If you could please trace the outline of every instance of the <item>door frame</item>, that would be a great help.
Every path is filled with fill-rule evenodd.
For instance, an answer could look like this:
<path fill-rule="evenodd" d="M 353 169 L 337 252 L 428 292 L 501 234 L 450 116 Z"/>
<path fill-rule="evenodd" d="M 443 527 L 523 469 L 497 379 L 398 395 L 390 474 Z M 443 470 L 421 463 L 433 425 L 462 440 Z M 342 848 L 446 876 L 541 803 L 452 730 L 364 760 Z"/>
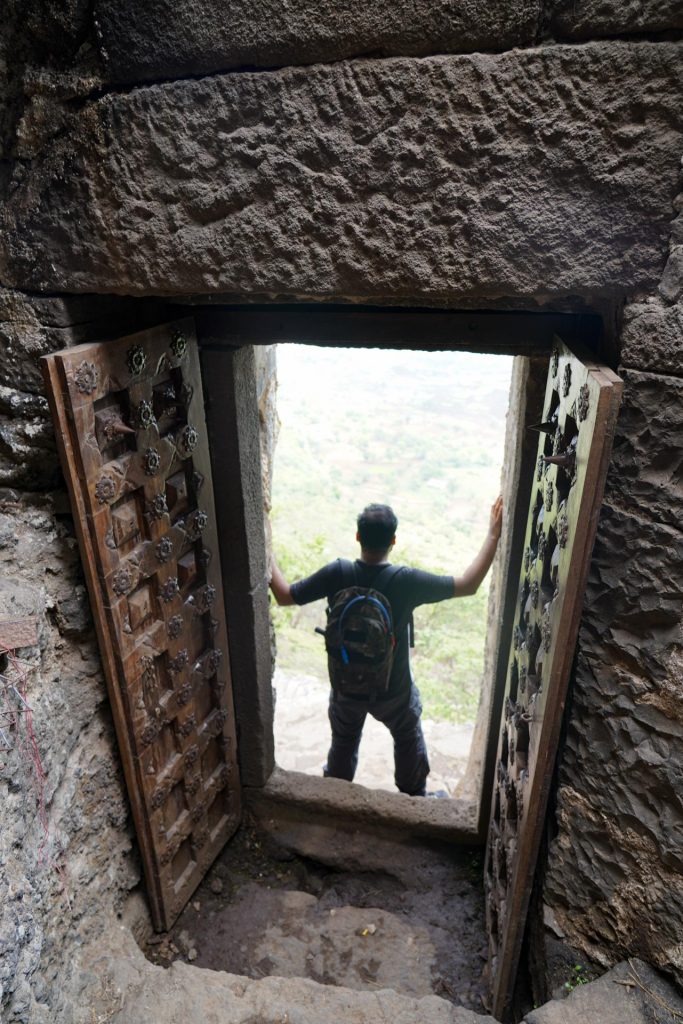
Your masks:
<path fill-rule="evenodd" d="M 271 785 L 282 796 L 284 772 L 275 772 L 273 725 L 272 668 L 266 540 L 263 523 L 259 418 L 253 347 L 290 342 L 336 347 L 466 351 L 527 357 L 518 381 L 519 412 L 508 446 L 517 456 L 508 490 L 513 495 L 498 579 L 498 604 L 495 616 L 496 635 L 491 647 L 489 701 L 482 722 L 484 733 L 473 796 L 466 800 L 439 801 L 439 811 L 421 815 L 405 803 L 392 805 L 389 817 L 400 817 L 402 806 L 414 830 L 432 832 L 436 816 L 442 827 L 439 833 L 457 842 L 483 844 L 488 825 L 497 742 L 497 725 L 501 713 L 528 501 L 535 464 L 536 438 L 525 428 L 538 419 L 537 401 L 542 401 L 546 372 L 531 373 L 529 368 L 548 359 L 555 336 L 606 361 L 609 340 L 604 334 L 602 317 L 596 313 L 460 311 L 415 308 L 293 304 L 209 306 L 194 309 L 204 385 L 207 425 L 211 448 L 225 596 L 237 724 L 239 764 L 245 788 L 261 790 Z M 314 801 L 317 792 L 328 808 L 336 803 L 328 780 L 309 778 L 306 789 Z M 349 815 L 349 801 L 339 800 L 339 815 Z M 533 384 L 542 376 L 540 396 Z M 386 793 L 376 809 L 386 808 Z"/>

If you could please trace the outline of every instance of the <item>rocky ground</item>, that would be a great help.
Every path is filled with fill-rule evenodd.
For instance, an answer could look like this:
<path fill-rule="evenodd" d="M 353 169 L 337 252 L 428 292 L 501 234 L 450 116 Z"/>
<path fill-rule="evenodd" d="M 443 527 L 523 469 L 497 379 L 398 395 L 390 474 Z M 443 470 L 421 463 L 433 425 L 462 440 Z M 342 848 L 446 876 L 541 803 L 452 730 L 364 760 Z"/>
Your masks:
<path fill-rule="evenodd" d="M 330 733 L 327 710 L 329 688 L 327 684 L 311 676 L 290 673 L 277 669 L 274 676 L 276 696 L 275 727 L 276 761 L 284 769 L 320 775 L 329 745 Z M 430 758 L 431 772 L 428 781 L 428 791 L 441 791 L 452 796 L 466 769 L 474 725 L 460 725 L 423 719 L 423 728 Z M 392 740 L 388 730 L 369 715 L 364 728 L 355 781 L 368 787 L 395 791 Z"/>
<path fill-rule="evenodd" d="M 178 960 L 255 979 L 267 977 L 305 978 L 327 985 L 372 992 L 388 988 L 415 999 L 435 994 L 454 1004 L 483 1012 L 481 976 L 486 954 L 480 856 L 475 850 L 397 844 L 396 857 L 384 870 L 345 871 L 299 855 L 278 845 L 264 832 L 246 826 L 227 847 L 171 932 L 150 938 L 145 950 L 151 961 L 165 967 Z"/>

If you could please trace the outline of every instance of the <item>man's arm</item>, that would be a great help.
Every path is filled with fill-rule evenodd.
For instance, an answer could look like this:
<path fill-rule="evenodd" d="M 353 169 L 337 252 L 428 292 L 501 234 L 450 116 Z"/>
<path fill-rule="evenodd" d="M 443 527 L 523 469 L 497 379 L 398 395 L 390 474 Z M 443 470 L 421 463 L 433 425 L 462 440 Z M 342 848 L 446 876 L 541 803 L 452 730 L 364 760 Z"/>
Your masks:
<path fill-rule="evenodd" d="M 502 496 L 499 496 L 491 509 L 489 531 L 486 539 L 481 549 L 471 564 L 460 577 L 454 577 L 454 586 L 455 596 L 469 596 L 476 593 L 487 573 L 493 561 L 501 534 L 503 505 L 502 504 Z"/>
<path fill-rule="evenodd" d="M 277 604 L 281 606 L 289 606 L 295 603 L 291 593 L 290 585 L 287 581 L 279 567 L 273 554 L 271 564 L 271 571 L 270 588 L 275 598 Z"/>

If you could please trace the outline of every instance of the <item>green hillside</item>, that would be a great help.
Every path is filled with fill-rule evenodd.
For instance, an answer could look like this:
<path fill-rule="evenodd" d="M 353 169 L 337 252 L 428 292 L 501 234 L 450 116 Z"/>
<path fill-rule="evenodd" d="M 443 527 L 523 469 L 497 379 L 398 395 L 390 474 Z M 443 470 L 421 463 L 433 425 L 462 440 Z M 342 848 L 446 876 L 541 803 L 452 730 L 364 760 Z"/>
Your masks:
<path fill-rule="evenodd" d="M 333 557 L 357 557 L 355 516 L 370 501 L 391 504 L 400 520 L 393 560 L 440 573 L 458 574 L 468 565 L 486 534 L 490 506 L 498 493 L 511 363 L 510 358 L 460 353 L 332 349 L 287 344 L 278 348 L 278 409 L 281 425 L 275 463 L 272 522 L 276 555 L 289 580 L 305 576 Z M 459 721 L 474 719 L 482 668 L 487 597 L 485 584 L 476 596 L 417 609 L 413 666 L 428 717 Z M 312 630 L 325 622 L 324 601 L 304 608 L 276 609 L 279 666 L 326 678 L 323 640 Z"/>

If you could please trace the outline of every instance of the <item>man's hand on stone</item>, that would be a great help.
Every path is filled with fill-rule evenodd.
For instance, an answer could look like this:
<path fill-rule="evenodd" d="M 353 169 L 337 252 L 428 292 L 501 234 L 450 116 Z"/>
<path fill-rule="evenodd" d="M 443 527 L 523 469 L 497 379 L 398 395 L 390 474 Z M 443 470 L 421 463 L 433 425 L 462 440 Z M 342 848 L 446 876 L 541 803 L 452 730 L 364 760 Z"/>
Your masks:
<path fill-rule="evenodd" d="M 499 495 L 491 508 L 489 530 L 490 536 L 498 542 L 500 538 L 502 530 L 503 502 L 502 495 Z"/>

